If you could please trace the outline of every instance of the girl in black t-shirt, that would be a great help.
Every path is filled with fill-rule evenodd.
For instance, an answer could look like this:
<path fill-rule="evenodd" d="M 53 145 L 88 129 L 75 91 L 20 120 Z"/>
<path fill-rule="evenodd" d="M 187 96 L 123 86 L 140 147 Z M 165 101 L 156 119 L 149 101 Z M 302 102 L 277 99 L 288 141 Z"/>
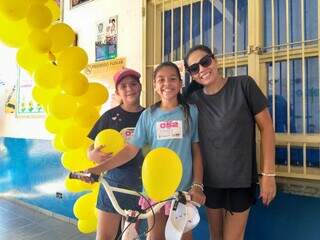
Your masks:
<path fill-rule="evenodd" d="M 97 134 L 104 129 L 114 129 L 122 133 L 126 140 L 133 135 L 133 132 L 140 115 L 144 109 L 140 104 L 141 85 L 139 80 L 141 75 L 134 70 L 125 68 L 115 74 L 114 78 L 116 93 L 121 100 L 120 105 L 104 113 L 97 122 L 89 134 L 88 137 L 94 140 Z M 122 218 L 113 207 L 111 202 L 103 186 L 100 187 L 97 203 L 98 214 L 97 235 L 97 239 L 116 239 L 118 229 Z M 105 177 L 111 186 L 129 189 L 137 191 L 141 191 L 142 186 L 140 174 L 143 157 L 139 151 L 135 159 L 128 163 L 108 171 Z M 114 194 L 121 208 L 126 209 L 138 210 L 138 203 L 139 199 L 137 197 L 118 193 Z M 94 148 L 92 144 L 89 148 L 88 153 L 89 159 L 99 164 L 109 159 L 112 155 L 101 151 L 102 146 Z"/>

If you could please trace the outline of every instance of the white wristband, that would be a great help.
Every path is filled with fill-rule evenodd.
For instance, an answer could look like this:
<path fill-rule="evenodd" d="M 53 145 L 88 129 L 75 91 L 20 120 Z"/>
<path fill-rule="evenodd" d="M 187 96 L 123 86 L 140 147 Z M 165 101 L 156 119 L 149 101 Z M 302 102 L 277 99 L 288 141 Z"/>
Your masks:
<path fill-rule="evenodd" d="M 264 176 L 270 177 L 274 177 L 277 175 L 274 173 L 267 173 L 261 172 L 261 175 Z"/>

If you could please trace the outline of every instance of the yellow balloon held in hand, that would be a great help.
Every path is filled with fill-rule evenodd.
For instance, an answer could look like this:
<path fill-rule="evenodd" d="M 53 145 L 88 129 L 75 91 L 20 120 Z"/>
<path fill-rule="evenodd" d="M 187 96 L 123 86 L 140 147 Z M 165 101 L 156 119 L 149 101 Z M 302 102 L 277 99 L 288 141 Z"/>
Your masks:
<path fill-rule="evenodd" d="M 183 169 L 181 161 L 178 155 L 172 150 L 168 148 L 162 147 L 154 149 L 148 153 L 144 160 L 142 168 L 142 179 L 143 185 L 147 193 L 148 197 L 155 201 L 161 201 L 171 197 L 173 195 L 180 183 L 182 176 Z"/>
<path fill-rule="evenodd" d="M 107 129 L 100 132 L 99 133 L 96 137 L 94 143 L 94 148 L 96 148 L 102 145 L 104 145 L 106 146 L 100 150 L 104 152 L 116 154 L 117 153 L 124 147 L 125 143 L 124 137 L 121 134 L 121 133 L 113 129 Z"/>

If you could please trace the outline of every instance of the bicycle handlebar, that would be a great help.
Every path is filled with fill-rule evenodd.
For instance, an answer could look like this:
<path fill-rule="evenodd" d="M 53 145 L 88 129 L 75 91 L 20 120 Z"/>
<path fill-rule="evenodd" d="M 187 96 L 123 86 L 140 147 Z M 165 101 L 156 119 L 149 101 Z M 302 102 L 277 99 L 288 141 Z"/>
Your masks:
<path fill-rule="evenodd" d="M 126 216 L 131 216 L 132 210 L 130 210 L 122 209 L 119 205 L 114 195 L 114 192 L 119 192 L 132 195 L 141 197 L 144 194 L 138 192 L 126 189 L 114 187 L 110 186 L 106 180 L 101 176 L 94 174 L 86 172 L 72 172 L 68 175 L 70 179 L 77 179 L 81 180 L 86 179 L 90 180 L 90 182 L 98 182 L 100 181 L 102 185 L 103 185 L 108 196 L 113 206 L 118 213 L 123 216 L 128 217 Z M 153 212 L 149 211 L 145 213 L 139 213 L 138 215 L 138 219 L 145 219 L 151 217 L 153 213 L 159 211 L 166 203 L 166 202 L 171 200 L 171 199 L 166 201 L 158 203 L 154 206 L 152 206 Z M 173 197 L 180 201 L 181 197 L 177 198 L 182 195 L 180 194 L 176 193 Z M 187 201 L 191 200 L 189 195 L 188 197 L 188 193 L 184 192 L 183 192 L 183 195 L 185 195 Z"/>

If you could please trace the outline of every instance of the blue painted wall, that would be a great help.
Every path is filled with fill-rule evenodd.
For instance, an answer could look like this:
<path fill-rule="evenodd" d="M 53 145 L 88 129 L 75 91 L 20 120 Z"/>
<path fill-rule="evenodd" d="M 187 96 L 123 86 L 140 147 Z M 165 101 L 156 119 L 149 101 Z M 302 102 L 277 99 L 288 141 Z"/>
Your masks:
<path fill-rule="evenodd" d="M 68 173 L 60 164 L 60 154 L 53 150 L 50 141 L 42 140 L 19 139 L 13 138 L 0 138 L 0 196 L 6 193 L 10 193 L 14 195 L 19 199 L 31 204 L 68 217 L 74 217 L 72 211 L 72 207 L 79 194 L 74 194 L 65 192 L 63 184 L 63 180 Z M 257 239 L 262 240 L 272 239 L 309 240 L 316 240 L 320 239 L 320 198 L 305 197 L 282 193 L 278 193 L 277 197 L 268 208 L 263 207 L 260 201 L 252 208 L 247 226 L 246 239 L 253 240 Z M 200 210 L 201 218 L 201 222 L 194 231 L 195 240 L 209 239 L 209 236 L 205 211 L 202 207 Z M 55 189 L 63 193 L 63 199 L 57 199 L 55 195 Z M 43 184 L 48 184 L 45 190 L 38 186 L 46 186 Z"/>
<path fill-rule="evenodd" d="M 16 139 L 18 138 L 0 138 L 0 195 L 6 195 L 13 196 L 28 203 L 68 217 L 74 217 L 72 207 L 79 194 L 73 194 L 65 191 L 63 182 L 67 172 L 62 166 L 60 162 L 60 154 L 52 148 L 50 141 L 46 140 Z M 56 191 L 63 192 L 63 199 L 56 198 Z"/>

